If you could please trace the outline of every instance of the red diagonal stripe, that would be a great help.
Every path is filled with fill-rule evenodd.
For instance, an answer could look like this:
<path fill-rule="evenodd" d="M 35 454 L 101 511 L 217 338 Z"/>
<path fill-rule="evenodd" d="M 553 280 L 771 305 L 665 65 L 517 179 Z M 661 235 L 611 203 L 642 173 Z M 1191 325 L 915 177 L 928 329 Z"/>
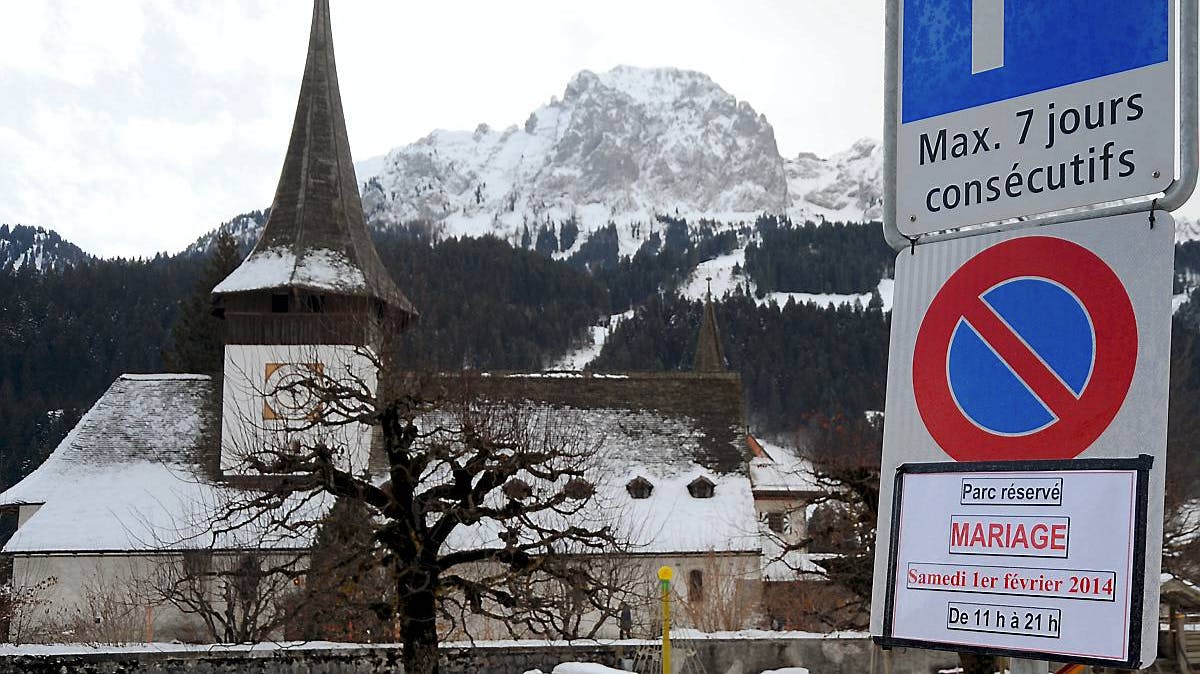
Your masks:
<path fill-rule="evenodd" d="M 1003 321 L 980 299 L 968 305 L 964 312 L 964 317 L 980 336 L 1049 409 L 1059 419 L 1069 418 L 1078 401 L 1075 395 Z"/>

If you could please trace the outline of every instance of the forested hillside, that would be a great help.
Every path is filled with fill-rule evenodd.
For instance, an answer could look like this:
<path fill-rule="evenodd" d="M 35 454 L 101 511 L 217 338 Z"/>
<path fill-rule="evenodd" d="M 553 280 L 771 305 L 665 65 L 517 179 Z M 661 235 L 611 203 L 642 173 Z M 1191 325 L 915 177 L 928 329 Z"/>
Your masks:
<path fill-rule="evenodd" d="M 422 313 L 420 325 L 401 341 L 402 361 L 412 367 L 534 370 L 549 367 L 570 349 L 586 344 L 592 329 L 625 312 L 590 368 L 606 370 L 671 370 L 691 368 L 702 303 L 681 289 L 702 274 L 696 267 L 718 258 L 745 260 L 732 267 L 733 281 L 714 299 L 729 367 L 743 375 L 749 420 L 756 432 L 783 433 L 800 426 L 811 414 L 857 413 L 883 409 L 889 317 L 876 285 L 891 274 L 894 257 L 874 224 L 813 225 L 764 215 L 752 223 L 691 222 L 666 216 L 646 226 L 648 233 L 635 255 L 621 257 L 617 224 L 581 236 L 570 221 L 537 226 L 517 242 L 490 237 L 437 239 L 426 227 L 411 225 L 375 230 L 377 247 L 388 268 Z M 140 260 L 102 260 L 75 255 L 72 264 L 47 263 L 40 273 L 32 264 L 0 274 L 0 490 L 36 466 L 120 372 L 162 371 L 181 305 L 191 307 L 212 246 L 197 246 L 179 255 Z M 1200 276 L 1200 243 L 1177 246 L 1177 294 L 1191 290 Z M 1182 331 L 1195 332 L 1198 312 L 1186 303 L 1178 314 Z M 263 214 L 234 218 L 240 244 Z M 785 293 L 833 293 L 820 303 L 800 302 Z"/>

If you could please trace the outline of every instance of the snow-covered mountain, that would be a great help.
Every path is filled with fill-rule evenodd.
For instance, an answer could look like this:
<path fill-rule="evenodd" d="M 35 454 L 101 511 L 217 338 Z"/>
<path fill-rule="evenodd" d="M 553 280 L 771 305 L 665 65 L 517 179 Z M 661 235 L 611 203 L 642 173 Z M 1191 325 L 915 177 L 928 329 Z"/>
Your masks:
<path fill-rule="evenodd" d="M 482 124 L 473 131 L 435 131 L 422 139 L 356 165 L 368 219 L 382 226 L 420 219 L 440 224 L 448 234 L 477 235 L 491 232 L 514 239 L 527 227 L 574 218 L 584 234 L 610 222 L 650 222 L 657 212 L 728 221 L 750 219 L 763 212 L 786 213 L 797 219 L 865 220 L 880 217 L 882 148 L 878 141 L 862 140 L 844 153 L 825 159 L 807 153 L 788 160 L 780 156 L 771 124 L 746 101 L 740 101 L 702 73 L 668 68 L 646 69 L 622 66 L 605 73 L 580 72 L 568 83 L 563 96 L 532 112 L 522 125 L 496 131 Z"/>
<path fill-rule="evenodd" d="M 40 227 L 0 224 L 0 273 L 10 273 L 28 269 L 43 272 L 59 270 L 87 259 L 88 255 L 75 245 L 62 239 L 57 233 Z"/>

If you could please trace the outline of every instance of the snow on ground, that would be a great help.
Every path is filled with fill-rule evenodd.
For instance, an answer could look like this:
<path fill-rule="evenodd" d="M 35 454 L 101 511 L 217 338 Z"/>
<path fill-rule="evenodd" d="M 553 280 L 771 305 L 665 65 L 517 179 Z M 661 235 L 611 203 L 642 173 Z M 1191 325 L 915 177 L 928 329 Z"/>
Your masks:
<path fill-rule="evenodd" d="M 600 353 L 607 339 L 622 321 L 629 319 L 633 316 L 633 309 L 619 314 L 609 316 L 605 324 L 598 326 L 592 326 L 589 330 L 589 342 L 565 354 L 553 363 L 547 369 L 553 371 L 580 371 L 585 369 Z"/>
<path fill-rule="evenodd" d="M 1172 295 L 1172 314 L 1178 312 L 1181 307 L 1189 301 L 1189 295 L 1185 293 Z"/>
<path fill-rule="evenodd" d="M 361 648 L 380 648 L 382 644 L 362 644 L 316 641 L 298 642 L 267 642 L 255 644 L 195 644 L 173 643 L 135 643 L 116 645 L 86 644 L 20 644 L 0 643 L 0 657 L 21 655 L 26 656 L 44 657 L 106 653 L 129 653 L 127 654 L 210 652 L 214 653 L 267 652 L 286 650 L 349 650 Z"/>
<path fill-rule="evenodd" d="M 628 670 L 624 670 L 616 669 L 595 663 L 581 662 L 566 662 L 558 665 L 553 669 L 551 674 L 627 674 Z"/>
<path fill-rule="evenodd" d="M 763 674 L 809 674 L 809 670 L 807 668 L 799 667 L 789 667 L 785 668 L 772 670 L 767 670 L 761 673 Z"/>
<path fill-rule="evenodd" d="M 732 252 L 700 263 L 692 273 L 685 284 L 681 286 L 679 292 L 682 297 L 693 301 L 705 299 L 709 286 L 709 279 L 711 279 L 711 290 L 714 298 L 721 298 L 733 292 L 736 287 L 745 285 L 750 281 L 743 271 L 745 264 L 745 247 Z M 739 269 L 735 274 L 735 266 Z"/>
<path fill-rule="evenodd" d="M 679 290 L 680 297 L 694 301 L 704 300 L 710 287 L 713 297 L 719 299 L 732 293 L 739 287 L 754 296 L 757 287 L 745 272 L 745 246 L 734 251 L 700 263 Z M 872 292 L 852 294 L 812 293 L 798 292 L 771 292 L 756 301 L 761 307 L 773 302 L 782 307 L 790 300 L 799 303 L 811 303 L 823 308 L 849 304 L 856 304 L 866 308 L 871 299 Z M 875 289 L 882 299 L 884 312 L 891 312 L 895 280 L 883 278 Z"/>
<path fill-rule="evenodd" d="M 884 313 L 890 313 L 893 305 L 894 289 L 895 284 L 894 279 L 883 278 L 880 282 L 877 288 L 882 300 L 882 309 Z"/>
<path fill-rule="evenodd" d="M 373 643 L 367 644 L 315 641 L 301 642 L 267 642 L 255 644 L 194 644 L 172 643 L 136 643 L 117 645 L 83 644 L 22 644 L 0 643 L 0 657 L 20 655 L 27 656 L 52 656 L 106 653 L 266 652 L 282 650 L 343 650 L 400 648 L 400 644 Z M 695 630 L 675 628 L 671 630 L 672 641 L 711 639 L 763 639 L 778 640 L 801 639 L 867 639 L 868 633 L 844 631 L 825 633 L 790 631 L 745 630 L 731 632 L 702 633 Z M 633 647 L 652 647 L 662 643 L 657 639 L 595 640 L 580 639 L 571 641 L 553 640 L 485 640 L 441 643 L 440 647 L 448 649 L 475 648 L 553 647 L 599 645 L 619 645 Z"/>
<path fill-rule="evenodd" d="M 763 306 L 773 301 L 780 306 L 785 305 L 789 300 L 798 303 L 811 303 L 823 308 L 852 304 L 856 304 L 864 308 L 870 303 L 872 292 L 853 294 L 811 293 L 791 292 L 773 292 L 758 300 L 758 305 Z M 880 281 L 876 289 L 881 297 L 884 312 L 890 312 L 894 288 L 894 280 L 885 278 Z"/>

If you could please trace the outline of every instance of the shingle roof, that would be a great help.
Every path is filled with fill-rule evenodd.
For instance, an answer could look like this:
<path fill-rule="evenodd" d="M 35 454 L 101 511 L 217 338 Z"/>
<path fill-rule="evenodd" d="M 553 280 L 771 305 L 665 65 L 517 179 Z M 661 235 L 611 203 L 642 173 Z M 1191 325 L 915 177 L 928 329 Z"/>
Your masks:
<path fill-rule="evenodd" d="M 740 376 L 735 373 L 647 372 L 609 374 L 555 372 L 551 373 L 491 373 L 478 381 L 481 392 L 511 399 L 524 399 L 553 406 L 596 412 L 595 423 L 607 425 L 610 436 L 622 438 L 623 446 L 609 450 L 628 452 L 627 460 L 648 465 L 683 466 L 693 464 L 716 473 L 738 473 L 746 475 L 749 453 L 744 443 L 745 429 Z"/>
<path fill-rule="evenodd" d="M 145 550 L 163 548 L 246 547 L 269 541 L 276 547 L 307 547 L 307 538 L 269 534 L 251 525 L 232 535 L 213 536 L 209 528 L 215 514 L 223 511 L 231 491 L 206 475 L 218 438 L 219 421 L 213 381 L 206 375 L 124 375 L 117 379 L 38 469 L 0 496 L 0 506 L 41 505 L 4 546 L 5 553 Z"/>
<path fill-rule="evenodd" d="M 337 78 L 328 0 L 315 0 L 308 52 L 289 145 L 268 221 L 258 242 L 246 260 L 214 289 L 214 295 L 285 288 L 370 297 L 382 301 L 394 310 L 415 316 L 416 310 L 396 285 L 380 259 L 367 230 L 351 156 Z"/>
<path fill-rule="evenodd" d="M 0 505 L 42 503 L 55 494 L 74 487 L 71 480 L 94 472 L 137 463 L 151 463 L 199 469 L 216 441 L 216 414 L 213 381 L 206 375 L 137 375 L 125 374 L 116 380 L 40 467 L 15 486 L 0 495 Z"/>

